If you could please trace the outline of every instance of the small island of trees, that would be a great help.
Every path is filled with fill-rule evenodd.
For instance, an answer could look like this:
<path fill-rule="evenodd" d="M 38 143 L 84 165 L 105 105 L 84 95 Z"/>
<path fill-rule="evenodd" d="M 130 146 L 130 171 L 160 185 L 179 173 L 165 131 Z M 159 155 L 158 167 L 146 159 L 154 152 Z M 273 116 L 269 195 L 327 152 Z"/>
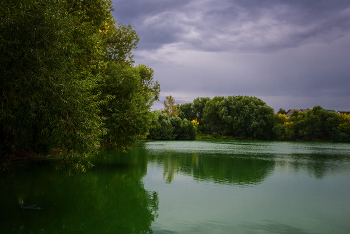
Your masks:
<path fill-rule="evenodd" d="M 204 97 L 198 97 L 191 103 L 176 105 L 173 96 L 167 96 L 164 102 L 164 109 L 160 111 L 155 111 L 148 138 L 160 140 L 169 139 L 201 139 L 224 138 L 229 137 L 237 139 L 276 140 L 288 140 L 350 142 L 350 115 L 341 114 L 323 109 L 321 106 L 316 106 L 304 112 L 294 110 L 290 116 L 285 115 L 287 112 L 282 108 L 275 114 L 273 109 L 260 99 L 255 97 L 243 96 L 229 96 L 227 97 L 219 96 L 212 98 Z M 191 128 L 188 123 L 193 123 Z"/>

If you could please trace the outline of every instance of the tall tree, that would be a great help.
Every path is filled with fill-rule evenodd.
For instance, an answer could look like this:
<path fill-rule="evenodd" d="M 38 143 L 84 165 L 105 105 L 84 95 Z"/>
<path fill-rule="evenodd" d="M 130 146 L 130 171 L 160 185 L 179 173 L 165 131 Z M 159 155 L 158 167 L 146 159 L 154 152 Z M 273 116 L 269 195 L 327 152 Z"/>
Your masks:
<path fill-rule="evenodd" d="M 180 105 L 179 106 L 179 117 L 182 119 L 186 118 L 188 120 L 196 120 L 197 118 L 195 111 L 193 107 L 193 103 L 185 103 Z"/>
<path fill-rule="evenodd" d="M 129 26 L 117 25 L 111 13 L 112 9 L 110 0 L 91 0 L 87 1 L 67 0 L 2 0 L 0 4 L 0 145 L 0 154 L 22 154 L 26 152 L 46 152 L 53 148 L 60 148 L 70 155 L 83 155 L 98 149 L 102 140 L 108 139 L 118 143 L 119 148 L 130 146 L 137 134 L 144 132 L 143 123 L 148 123 L 150 107 L 159 94 L 159 84 L 153 81 L 153 70 L 144 65 L 135 66 L 131 52 L 136 46 L 139 39 L 135 31 Z"/>
<path fill-rule="evenodd" d="M 99 144 L 101 122 L 98 113 L 98 99 L 91 93 L 100 78 L 98 71 L 101 39 L 98 35 L 101 19 L 107 16 L 110 10 L 110 1 L 96 1 L 96 5 L 87 2 L 58 0 L 35 0 L 31 1 L 21 0 L 5 0 L 1 2 L 0 20 L 1 27 L 0 46 L 0 70 L 1 74 L 0 97 L 1 106 L 0 117 L 1 147 L 5 153 L 18 153 L 26 151 L 45 151 L 52 147 L 59 147 L 64 148 L 69 152 L 88 152 L 97 148 Z"/>
<path fill-rule="evenodd" d="M 281 108 L 280 108 L 278 112 L 277 113 L 277 114 L 281 114 L 286 115 L 287 113 L 285 109 Z"/>
<path fill-rule="evenodd" d="M 175 102 L 175 99 L 170 95 L 168 96 L 166 96 L 166 97 L 163 104 L 164 104 L 164 109 L 161 111 L 166 114 L 170 117 L 174 117 L 178 115 L 178 106 Z"/>

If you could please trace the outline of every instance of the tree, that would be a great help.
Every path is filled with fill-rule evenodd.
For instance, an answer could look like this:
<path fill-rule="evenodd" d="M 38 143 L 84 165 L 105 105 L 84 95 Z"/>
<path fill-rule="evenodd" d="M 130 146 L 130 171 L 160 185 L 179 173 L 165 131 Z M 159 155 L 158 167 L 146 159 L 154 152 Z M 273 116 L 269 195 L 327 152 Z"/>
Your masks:
<path fill-rule="evenodd" d="M 207 133 L 211 134 L 216 132 L 218 133 L 222 133 L 224 127 L 223 124 L 222 119 L 219 115 L 219 113 L 221 109 L 221 103 L 226 98 L 221 96 L 217 96 L 212 99 L 206 102 L 205 106 L 203 110 L 203 117 L 202 121 L 203 127 L 204 132 Z"/>
<path fill-rule="evenodd" d="M 159 140 L 195 140 L 197 132 L 196 128 L 192 122 L 186 119 L 182 119 L 178 116 L 170 117 L 164 113 L 157 111 L 153 112 L 154 116 L 149 130 L 148 139 Z"/>
<path fill-rule="evenodd" d="M 137 136 L 145 134 L 149 130 L 149 126 L 151 121 L 151 114 L 150 109 L 153 102 L 157 97 L 159 93 L 159 86 L 157 82 L 153 82 L 153 70 L 145 65 L 140 65 L 136 67 L 130 66 L 126 66 L 116 63 L 111 63 L 109 68 L 105 74 L 106 77 L 101 84 L 100 88 L 101 96 L 104 100 L 103 104 L 101 106 L 101 115 L 106 128 L 106 133 L 103 137 L 105 143 L 110 144 L 119 149 L 124 150 L 135 142 Z"/>
<path fill-rule="evenodd" d="M 179 106 L 179 114 L 178 116 L 182 119 L 195 120 L 197 119 L 197 116 L 193 107 L 193 104 L 191 103 L 185 103 L 180 105 Z"/>
<path fill-rule="evenodd" d="M 281 107 L 277 113 L 278 114 L 286 115 L 287 113 L 285 109 L 282 108 Z"/>
<path fill-rule="evenodd" d="M 151 123 L 149 131 L 148 139 L 159 140 L 170 140 L 174 139 L 173 131 L 173 127 L 171 122 L 169 116 L 164 113 L 156 111 L 152 113 L 154 116 Z"/>
<path fill-rule="evenodd" d="M 288 118 L 289 117 L 284 114 L 281 114 L 279 113 L 274 115 L 274 124 L 273 129 L 272 129 L 276 138 L 277 139 L 281 140 L 285 139 L 285 126 Z"/>
<path fill-rule="evenodd" d="M 142 65 L 134 66 L 133 56 L 131 53 L 132 49 L 136 49 L 139 38 L 135 31 L 131 27 L 120 24 L 116 25 L 115 20 L 107 20 L 100 29 L 103 39 L 104 52 L 103 53 L 103 61 L 105 65 L 101 70 L 102 78 L 97 91 L 101 96 L 101 111 L 100 115 L 106 128 L 106 132 L 103 138 L 103 142 L 113 146 L 118 149 L 123 150 L 131 146 L 139 135 L 143 135 L 148 131 L 151 120 L 151 114 L 150 109 L 154 101 L 158 99 L 160 88 L 159 83 L 153 80 L 154 71 L 146 65 Z"/>
<path fill-rule="evenodd" d="M 259 139 L 274 139 L 274 134 L 272 130 L 274 125 L 274 116 L 273 109 L 265 104 L 266 103 L 256 97 L 240 96 L 230 96 L 228 97 L 216 97 L 207 102 L 203 112 L 204 112 L 203 117 L 204 128 L 207 133 L 215 133 L 227 135 L 244 138 Z"/>
<path fill-rule="evenodd" d="M 110 1 L 96 1 L 96 3 L 48 0 L 35 1 L 15 0 L 17 1 L 3 0 L 1 4 L 0 19 L 1 28 L 0 43 L 0 75 L 1 79 L 0 92 L 1 99 L 0 121 L 1 149 L 3 154 L 19 154 L 30 151 L 41 152 L 56 147 L 64 148 L 67 152 L 86 153 L 96 149 L 99 145 L 101 121 L 98 115 L 99 100 L 92 92 L 100 78 L 98 70 L 101 51 L 101 39 L 98 35 L 98 31 L 103 18 L 110 14 Z"/>
<path fill-rule="evenodd" d="M 170 120 L 173 127 L 173 133 L 175 140 L 195 140 L 196 136 L 196 129 L 193 123 L 185 118 L 186 119 L 182 119 L 177 116 L 173 117 L 171 117 Z"/>
<path fill-rule="evenodd" d="M 0 156 L 11 154 L 25 154 L 29 152 L 46 152 L 54 148 L 59 148 L 69 155 L 85 155 L 98 149 L 101 143 L 112 142 L 121 150 L 133 144 L 136 135 L 144 133 L 150 120 L 150 107 L 159 94 L 159 84 L 153 81 L 153 70 L 144 65 L 134 66 L 131 51 L 136 48 L 139 39 L 135 31 L 130 27 L 116 23 L 111 13 L 112 9 L 110 0 L 77 1 L 73 0 L 5 0 L 0 3 L 0 78 Z"/>
<path fill-rule="evenodd" d="M 350 142 L 350 115 L 342 114 L 341 113 L 338 117 L 339 121 L 339 124 L 337 128 L 333 128 L 333 131 L 337 134 L 334 134 L 333 139 L 338 141 L 345 142 Z"/>
<path fill-rule="evenodd" d="M 161 111 L 166 114 L 170 117 L 173 117 L 178 115 L 178 105 L 176 105 L 175 100 L 171 95 L 165 97 L 167 98 L 164 101 L 164 109 Z"/>

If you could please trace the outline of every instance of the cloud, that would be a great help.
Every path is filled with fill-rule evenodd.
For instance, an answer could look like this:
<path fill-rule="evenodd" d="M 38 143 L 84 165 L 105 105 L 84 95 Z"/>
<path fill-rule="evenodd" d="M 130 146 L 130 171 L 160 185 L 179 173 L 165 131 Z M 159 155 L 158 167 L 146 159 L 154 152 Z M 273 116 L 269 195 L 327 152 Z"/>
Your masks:
<path fill-rule="evenodd" d="M 178 49 L 187 50 L 212 51 L 253 51 L 268 52 L 301 45 L 305 43 L 310 43 L 314 41 L 329 42 L 344 36 L 349 33 L 350 25 L 350 3 L 345 1 L 234 1 L 222 1 L 218 2 L 213 0 L 193 1 L 159 1 L 113 1 L 116 9 L 115 17 L 124 19 L 134 27 L 141 37 L 140 50 L 151 50 L 158 49 L 165 45 L 176 44 Z"/>
<path fill-rule="evenodd" d="M 219 0 L 204 0 L 200 1 L 188 0 L 114 0 L 113 4 L 116 10 L 114 16 L 120 23 L 129 24 L 135 29 L 141 39 L 137 49 L 134 53 L 136 62 L 142 64 L 147 64 L 155 70 L 155 79 L 161 83 L 161 99 L 170 94 L 181 103 L 192 102 L 194 98 L 201 96 L 215 96 L 244 95 L 260 97 L 274 108 L 303 108 L 319 105 L 332 109 L 350 110 L 349 98 L 350 82 L 350 15 L 350 0 L 295 0 L 291 1 L 273 0 Z"/>
<path fill-rule="evenodd" d="M 289 97 L 289 102 L 292 106 L 293 96 L 298 100 L 293 108 L 298 106 L 301 100 L 311 99 L 303 106 L 318 105 L 314 101 L 320 100 L 319 106 L 326 104 L 330 107 L 326 97 L 337 97 L 334 107 L 339 105 L 339 109 L 346 109 L 350 88 L 350 57 L 348 53 L 349 49 L 350 35 L 337 40 L 329 44 L 320 43 L 308 44 L 295 48 L 289 48 L 273 53 L 243 53 L 192 51 L 177 51 L 174 45 L 165 46 L 148 56 L 148 52 L 144 51 L 137 52 L 137 60 L 142 63 L 148 63 L 155 71 L 155 77 L 160 82 L 162 90 L 165 96 L 171 94 L 178 100 L 188 97 L 185 102 L 192 102 L 195 97 L 202 96 L 208 96 L 213 97 L 217 95 L 225 96 L 236 95 L 243 95 L 263 97 L 275 97 L 281 102 L 278 107 L 285 107 L 287 98 L 278 97 Z"/>

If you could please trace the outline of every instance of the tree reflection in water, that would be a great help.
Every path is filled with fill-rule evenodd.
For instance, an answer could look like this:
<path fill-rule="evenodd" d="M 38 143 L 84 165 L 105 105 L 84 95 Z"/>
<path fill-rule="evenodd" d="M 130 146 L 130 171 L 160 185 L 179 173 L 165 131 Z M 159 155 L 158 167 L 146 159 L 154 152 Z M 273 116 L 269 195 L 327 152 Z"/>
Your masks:
<path fill-rule="evenodd" d="M 164 180 L 168 183 L 171 183 L 176 173 L 193 176 L 194 180 L 209 181 L 216 183 L 237 185 L 240 186 L 247 186 L 261 183 L 273 170 L 275 166 L 275 160 L 267 160 L 243 157 L 229 157 L 222 155 L 219 157 L 215 157 L 211 154 L 205 154 L 203 153 L 199 155 L 198 153 L 186 154 L 182 153 L 181 156 L 173 152 L 168 152 L 161 155 L 150 155 L 149 160 L 155 164 L 163 167 Z"/>
<path fill-rule="evenodd" d="M 137 156 L 126 157 L 114 151 L 104 151 L 94 162 L 95 166 L 84 173 L 78 173 L 71 175 L 55 170 L 53 163 L 39 163 L 19 168 L 10 169 L 6 176 L 2 178 L 1 191 L 1 233 L 134 233 L 152 233 L 150 226 L 157 216 L 159 200 L 157 192 L 145 191 L 142 181 L 143 176 L 147 173 L 147 159 L 139 160 Z M 20 209 L 35 204 L 42 209 Z M 108 162 L 100 159 L 105 157 L 110 158 Z"/>

